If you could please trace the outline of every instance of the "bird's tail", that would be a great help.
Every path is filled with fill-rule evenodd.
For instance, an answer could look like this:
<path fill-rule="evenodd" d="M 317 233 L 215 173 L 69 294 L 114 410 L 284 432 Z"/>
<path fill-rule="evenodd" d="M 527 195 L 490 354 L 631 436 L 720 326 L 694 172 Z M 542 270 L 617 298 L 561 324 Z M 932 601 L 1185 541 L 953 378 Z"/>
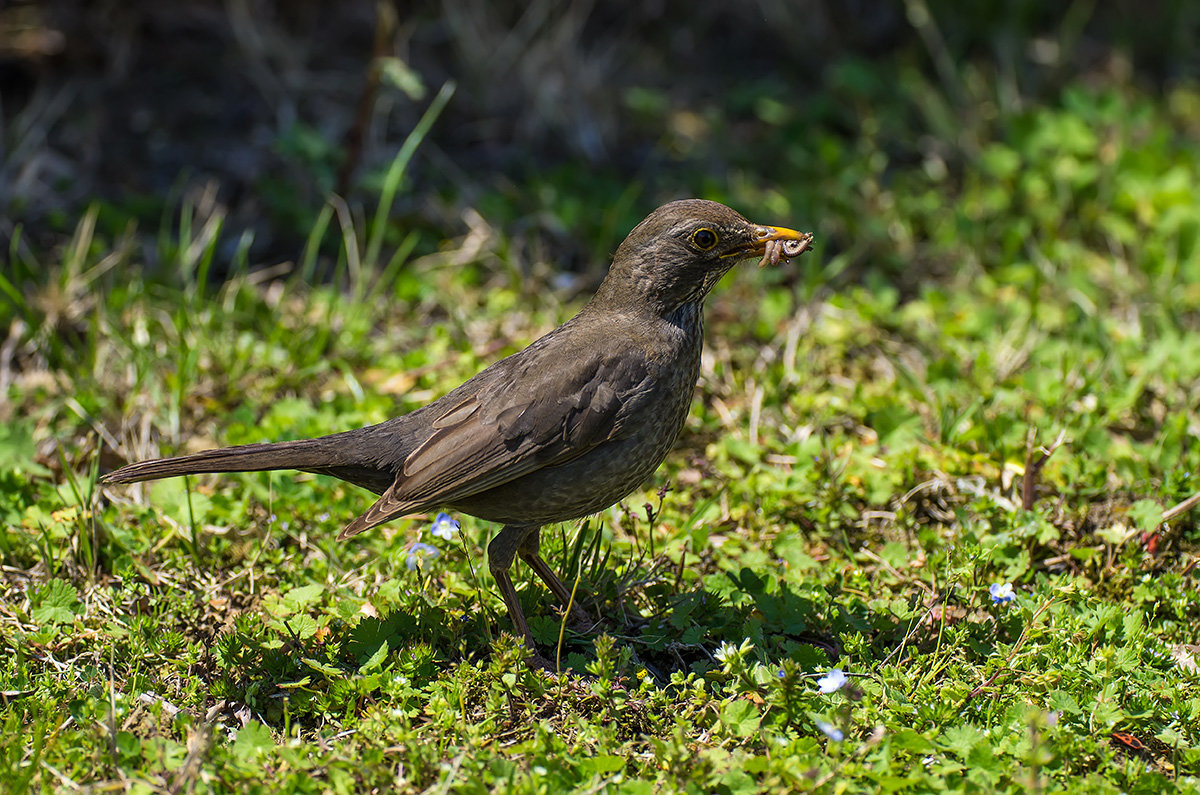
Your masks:
<path fill-rule="evenodd" d="M 287 469 L 305 469 L 325 467 L 339 463 L 337 454 L 328 443 L 328 437 L 313 439 L 253 444 L 209 450 L 187 455 L 132 463 L 104 475 L 99 480 L 106 484 L 130 483 L 189 474 L 229 472 L 245 472 Z"/>

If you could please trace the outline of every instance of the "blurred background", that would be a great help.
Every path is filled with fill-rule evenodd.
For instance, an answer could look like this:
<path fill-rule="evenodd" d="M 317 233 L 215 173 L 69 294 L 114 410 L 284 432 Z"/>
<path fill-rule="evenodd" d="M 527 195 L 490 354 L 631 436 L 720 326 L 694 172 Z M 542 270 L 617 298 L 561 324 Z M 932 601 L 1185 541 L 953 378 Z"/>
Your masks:
<path fill-rule="evenodd" d="M 601 275 L 609 254 L 632 224 L 662 201 L 692 195 L 726 201 L 754 219 L 817 230 L 825 262 L 854 275 L 869 271 L 904 281 L 1007 260 L 1029 234 L 1087 220 L 1086 203 L 1119 200 L 1119 186 L 1106 193 L 1103 175 L 1131 142 L 1128 135 L 1104 133 L 1147 102 L 1181 116 L 1186 132 L 1200 130 L 1200 103 L 1194 90 L 1200 64 L 1200 5 L 1179 0 L 951 2 L 947 0 L 642 0 L 638 2 L 445 0 L 441 2 L 273 0 L 45 1 L 0 3 L 0 241 L 14 261 L 31 267 L 70 240 L 86 207 L 93 207 L 98 240 L 176 235 L 183 207 L 194 225 L 221 218 L 212 272 L 218 276 L 240 259 L 256 266 L 296 261 L 327 198 L 335 192 L 360 224 L 378 208 L 388 169 L 430 105 L 434 110 L 390 206 L 387 243 L 421 254 L 472 235 L 482 264 L 501 246 L 506 267 Z M 998 238 L 968 229 L 1011 223 L 1015 211 L 1030 223 Z M 144 269 L 167 268 L 158 246 L 144 246 Z M 1001 190 L 954 205 L 981 180 Z M 1049 173 L 1043 184 L 1022 184 L 1021 173 Z M 1067 108 L 1069 119 L 1041 108 Z M 339 256 L 332 240 L 321 255 Z"/>

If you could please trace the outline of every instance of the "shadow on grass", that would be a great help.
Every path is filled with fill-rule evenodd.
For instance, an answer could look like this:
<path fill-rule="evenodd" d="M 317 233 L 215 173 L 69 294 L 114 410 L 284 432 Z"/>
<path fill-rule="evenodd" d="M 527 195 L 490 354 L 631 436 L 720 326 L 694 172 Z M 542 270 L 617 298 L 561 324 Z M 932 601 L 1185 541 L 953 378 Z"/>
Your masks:
<path fill-rule="evenodd" d="M 929 634 L 912 631 L 930 622 L 873 608 L 860 599 L 839 599 L 821 586 L 788 583 L 775 575 L 745 568 L 715 573 L 694 589 L 680 593 L 663 581 L 648 581 L 637 594 L 625 593 L 621 599 L 663 607 L 649 616 L 626 608 L 610 589 L 613 580 L 597 581 L 598 597 L 583 596 L 583 605 L 600 619 L 589 632 L 564 631 L 561 651 L 557 648 L 560 624 L 549 594 L 523 592 L 540 652 L 552 661 L 557 656 L 571 678 L 588 677 L 600 658 L 614 648 L 603 636 L 615 640 L 616 678 L 635 677 L 643 667 L 662 688 L 668 686 L 674 674 L 703 674 L 721 667 L 716 655 L 723 643 L 736 647 L 748 640 L 755 647 L 750 659 L 782 668 L 789 659 L 799 670 L 817 674 L 835 666 L 876 665 L 898 648 L 918 648 Z M 463 611 L 422 600 L 384 615 L 334 621 L 315 632 L 299 632 L 286 622 L 264 621 L 259 614 L 245 615 L 217 641 L 219 662 L 213 674 L 213 695 L 249 705 L 264 721 L 305 721 L 305 716 L 394 702 L 398 697 L 394 683 L 401 680 L 406 688 L 436 688 L 439 680 L 469 680 L 512 672 L 526 678 L 514 639 L 498 637 L 509 629 L 505 618 L 474 609 Z M 848 659 L 842 649 L 841 638 L 855 634 L 866 635 L 868 659 Z"/>

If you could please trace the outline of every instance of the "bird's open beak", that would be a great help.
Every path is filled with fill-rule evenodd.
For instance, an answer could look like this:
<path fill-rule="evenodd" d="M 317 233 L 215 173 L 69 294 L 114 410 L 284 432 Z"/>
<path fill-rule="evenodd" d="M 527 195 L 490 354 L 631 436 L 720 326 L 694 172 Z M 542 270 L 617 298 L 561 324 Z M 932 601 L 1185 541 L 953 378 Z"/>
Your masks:
<path fill-rule="evenodd" d="M 812 237 L 812 233 L 803 233 L 790 229 L 782 227 L 766 226 L 759 226 L 755 228 L 756 241 L 765 245 L 766 242 L 772 240 L 792 240 L 801 241 L 806 244 L 811 243 Z"/>
<path fill-rule="evenodd" d="M 745 247 L 726 256 L 736 256 L 745 258 L 754 257 L 762 257 L 760 265 L 776 264 L 782 259 L 788 259 L 798 256 L 811 247 L 813 237 L 812 233 L 800 232 L 788 228 L 771 226 L 754 226 L 754 239 Z"/>

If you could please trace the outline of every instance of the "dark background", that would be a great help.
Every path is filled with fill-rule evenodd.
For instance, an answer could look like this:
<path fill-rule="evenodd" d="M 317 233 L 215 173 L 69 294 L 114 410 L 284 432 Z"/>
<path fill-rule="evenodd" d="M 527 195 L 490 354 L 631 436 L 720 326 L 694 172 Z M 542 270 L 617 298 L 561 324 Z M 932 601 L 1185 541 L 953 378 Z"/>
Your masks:
<path fill-rule="evenodd" d="M 663 200 L 694 194 L 738 203 L 744 212 L 806 227 L 846 187 L 821 183 L 829 170 L 816 155 L 822 136 L 871 137 L 891 168 L 935 155 L 954 177 L 972 164 L 971 130 L 989 122 L 966 75 L 974 74 L 998 103 L 1050 100 L 1069 82 L 1118 82 L 1152 93 L 1197 78 L 1199 4 L 1177 0 L 1126 0 L 1122 2 L 816 0 L 583 2 L 448 0 L 444 2 L 212 0 L 77 2 L 51 0 L 0 4 L 0 245 L 28 261 L 68 241 L 85 207 L 97 205 L 100 235 L 156 235 L 173 224 L 181 201 L 226 215 L 220 270 L 249 231 L 251 263 L 294 261 L 316 214 L 332 190 L 346 197 L 358 217 L 370 214 L 378 199 L 380 175 L 443 82 L 455 81 L 456 93 L 415 156 L 392 214 L 396 231 L 425 230 L 418 246 L 425 251 L 465 229 L 464 211 L 474 209 L 565 270 L 591 266 L 643 214 Z M 948 151 L 944 135 L 921 136 L 939 118 L 887 81 L 923 82 L 946 125 L 960 112 L 976 115 Z M 827 251 L 847 250 L 855 230 L 842 223 L 822 230 Z M 874 126 L 872 109 L 893 102 L 912 123 Z M 850 265 L 887 267 L 869 258 Z M 149 246 L 145 266 L 157 266 Z"/>

